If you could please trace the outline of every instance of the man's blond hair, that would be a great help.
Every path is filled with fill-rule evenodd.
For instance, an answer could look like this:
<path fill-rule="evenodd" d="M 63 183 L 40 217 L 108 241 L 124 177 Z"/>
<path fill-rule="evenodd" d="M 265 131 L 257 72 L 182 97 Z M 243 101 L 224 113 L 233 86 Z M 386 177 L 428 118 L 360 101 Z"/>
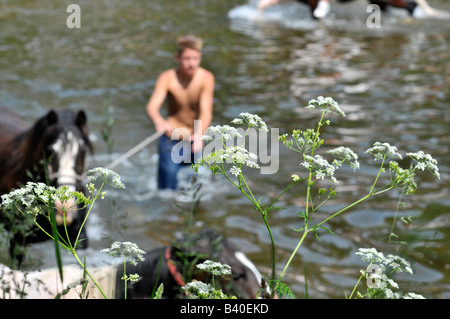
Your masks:
<path fill-rule="evenodd" d="M 187 36 L 182 36 L 178 38 L 176 42 L 177 48 L 177 53 L 181 55 L 184 50 L 184 49 L 189 48 L 201 52 L 203 47 L 203 40 L 195 36 L 191 35 L 185 35 Z"/>

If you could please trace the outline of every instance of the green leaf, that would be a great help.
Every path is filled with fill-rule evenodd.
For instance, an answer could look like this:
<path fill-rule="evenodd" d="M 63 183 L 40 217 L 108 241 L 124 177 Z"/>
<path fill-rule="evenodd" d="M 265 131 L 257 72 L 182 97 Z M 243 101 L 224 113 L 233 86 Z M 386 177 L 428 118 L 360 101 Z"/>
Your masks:
<path fill-rule="evenodd" d="M 163 283 L 161 283 L 158 288 L 153 299 L 162 299 L 162 296 L 164 289 Z"/>
<path fill-rule="evenodd" d="M 294 294 L 287 284 L 284 283 L 279 280 L 273 280 L 269 282 L 269 286 L 274 292 L 278 297 L 280 299 L 286 298 L 289 299 L 295 299 L 295 295 Z"/>
<path fill-rule="evenodd" d="M 52 231 L 52 235 L 54 243 L 55 251 L 55 255 L 58 268 L 61 280 L 62 283 L 63 281 L 63 266 L 59 248 L 59 236 L 57 228 L 57 225 L 55 217 L 55 210 L 51 208 L 49 216 L 50 215 Z"/>

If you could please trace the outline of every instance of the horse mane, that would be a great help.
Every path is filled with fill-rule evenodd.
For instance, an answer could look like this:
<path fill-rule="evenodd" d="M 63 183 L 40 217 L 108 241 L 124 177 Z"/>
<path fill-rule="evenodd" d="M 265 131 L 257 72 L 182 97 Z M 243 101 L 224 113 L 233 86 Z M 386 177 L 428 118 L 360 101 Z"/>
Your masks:
<path fill-rule="evenodd" d="M 141 298 L 144 296 L 150 296 L 151 292 L 158 287 L 154 287 L 160 282 L 164 283 L 164 294 L 170 298 L 178 296 L 180 287 L 169 270 L 165 254 L 166 249 L 170 249 L 170 256 L 176 263 L 178 271 L 183 272 L 180 266 L 184 266 L 190 269 L 184 269 L 188 272 L 196 271 L 195 265 L 209 259 L 218 259 L 222 250 L 229 246 L 224 237 L 217 232 L 211 229 L 207 229 L 194 234 L 184 234 L 175 239 L 169 247 L 163 247 L 147 252 L 144 262 L 140 262 L 136 265 L 127 265 L 127 273 L 138 273 L 142 279 L 137 282 L 129 285 L 128 298 Z M 116 298 L 123 298 L 123 280 L 121 280 L 123 273 L 123 268 L 118 265 L 116 281 Z"/>

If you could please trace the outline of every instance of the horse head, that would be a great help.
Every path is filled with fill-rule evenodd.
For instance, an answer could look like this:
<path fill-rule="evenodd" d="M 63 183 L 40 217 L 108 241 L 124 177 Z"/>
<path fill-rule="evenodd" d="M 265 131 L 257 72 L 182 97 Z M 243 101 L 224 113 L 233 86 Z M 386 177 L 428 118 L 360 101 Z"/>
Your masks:
<path fill-rule="evenodd" d="M 209 229 L 196 234 L 185 237 L 172 245 L 176 251 L 171 253 L 179 256 L 183 256 L 197 264 L 209 259 L 220 263 L 229 265 L 231 268 L 231 280 L 225 278 L 219 282 L 224 293 L 237 296 L 238 298 L 251 299 L 260 296 L 266 297 L 270 295 L 270 290 L 264 284 L 262 276 L 253 263 L 241 252 L 234 249 L 228 242 L 225 237 L 213 230 Z M 194 279 L 206 282 L 210 279 L 208 274 L 201 272 L 194 272 Z"/>
<path fill-rule="evenodd" d="M 34 145 L 34 154 L 29 158 L 35 163 L 43 157 L 46 167 L 48 173 L 47 178 L 51 185 L 57 188 L 66 186 L 72 191 L 83 191 L 82 181 L 84 173 L 87 169 L 89 152 L 92 152 L 92 146 L 88 137 L 87 122 L 87 117 L 84 111 L 74 112 L 70 110 L 51 110 L 45 116 L 38 120 L 31 130 L 31 145 Z M 60 225 L 62 222 L 62 210 L 66 214 L 65 218 L 67 225 L 73 221 L 73 216 L 77 209 L 75 199 L 72 200 L 64 203 L 58 202 L 55 203 L 58 213 L 55 218 Z"/>

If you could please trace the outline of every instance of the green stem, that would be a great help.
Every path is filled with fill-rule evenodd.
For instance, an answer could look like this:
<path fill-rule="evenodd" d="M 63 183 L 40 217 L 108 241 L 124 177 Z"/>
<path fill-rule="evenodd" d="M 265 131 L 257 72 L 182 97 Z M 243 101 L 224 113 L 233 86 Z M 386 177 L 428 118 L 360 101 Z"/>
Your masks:
<path fill-rule="evenodd" d="M 81 234 L 81 232 L 86 222 L 93 207 L 95 202 L 97 199 L 105 183 L 103 182 L 98 191 L 92 202 L 86 215 L 79 229 L 75 242 L 75 247 L 77 246 L 79 238 Z M 70 240 L 69 241 L 70 243 Z"/>
<path fill-rule="evenodd" d="M 294 250 L 287 262 L 279 278 L 279 280 L 280 282 L 291 262 L 296 254 L 298 250 L 302 244 L 307 235 L 310 230 L 308 230 L 306 229 L 303 234 L 300 240 Z"/>
<path fill-rule="evenodd" d="M 391 242 L 391 240 L 395 226 L 395 224 L 397 217 L 400 205 L 401 202 L 404 194 L 404 193 L 403 189 L 401 193 L 400 192 L 399 200 L 398 200 L 396 209 L 394 215 L 393 221 L 391 227 L 390 232 L 388 236 L 388 244 L 392 243 Z"/>
<path fill-rule="evenodd" d="M 127 282 L 126 267 L 126 263 L 127 259 L 128 258 L 124 257 L 124 276 L 123 274 L 124 282 L 124 299 L 127 299 Z"/>
<path fill-rule="evenodd" d="M 82 262 L 81 261 L 75 251 L 75 249 L 71 248 L 70 251 L 73 255 L 77 261 L 83 269 L 85 273 L 89 276 L 92 281 L 97 288 L 105 299 L 109 299 L 108 298 L 101 288 L 97 282 L 89 272 L 86 267 L 84 263 Z"/>
<path fill-rule="evenodd" d="M 353 289 L 348 299 L 351 299 L 357 288 L 357 287 L 359 284 L 361 280 L 371 265 L 372 265 L 373 261 L 374 260 L 372 260 L 366 269 L 364 274 L 361 274 L 361 275 L 358 280 Z"/>
<path fill-rule="evenodd" d="M 383 158 L 382 163 L 381 163 L 379 171 L 373 184 L 370 190 L 370 194 L 372 194 L 376 184 L 383 170 L 383 168 L 386 158 L 386 154 Z"/>
<path fill-rule="evenodd" d="M 342 209 L 337 212 L 316 225 L 315 227 L 318 227 L 322 225 L 331 219 L 337 216 L 343 212 L 349 209 L 367 199 L 372 196 L 374 196 L 370 193 L 365 196 L 357 201 L 349 205 Z"/>
<path fill-rule="evenodd" d="M 272 262 L 272 280 L 276 279 L 275 278 L 275 270 L 276 262 L 275 258 L 276 254 L 276 247 L 269 223 L 267 217 L 267 208 L 265 211 L 263 210 L 251 191 L 251 190 L 242 174 L 240 174 L 240 180 L 241 182 L 241 179 L 244 184 L 250 195 L 247 194 L 243 189 L 243 187 L 240 187 L 241 192 L 248 198 L 249 198 L 258 210 L 260 213 L 263 219 L 270 238 L 272 250 L 272 254 L 271 258 Z"/>
<path fill-rule="evenodd" d="M 280 280 L 281 280 L 290 264 L 303 242 L 309 232 L 314 228 L 316 228 L 322 225 L 333 218 L 356 205 L 366 200 L 370 197 L 375 195 L 379 193 L 373 193 L 371 192 L 357 201 L 345 207 L 329 217 L 325 219 L 321 222 L 317 224 L 313 227 L 309 229 L 309 221 L 303 235 L 299 241 L 296 247 L 292 253 L 288 261 L 285 266 L 283 271 L 279 279 Z"/>
<path fill-rule="evenodd" d="M 322 122 L 323 119 L 325 114 L 325 111 L 323 111 L 319 122 L 318 123 L 317 129 L 315 135 L 313 143 L 313 147 L 311 152 L 311 156 L 312 158 L 315 150 L 315 147 L 321 126 L 323 125 Z"/>
<path fill-rule="evenodd" d="M 307 188 L 305 213 L 306 223 L 306 227 L 302 236 L 294 250 L 288 260 L 279 278 L 280 282 L 286 271 L 303 242 L 310 230 L 309 226 L 311 219 L 309 215 L 309 204 L 311 187 L 311 183 L 312 173 L 310 169 L 309 174 L 307 181 Z M 315 147 L 319 133 L 325 113 L 325 111 L 323 111 L 314 137 L 313 146 L 311 153 L 312 158 L 315 150 Z"/>
<path fill-rule="evenodd" d="M 286 192 L 287 192 L 288 189 L 295 183 L 297 183 L 293 181 L 293 182 L 290 183 L 277 197 L 270 202 L 266 209 L 267 210 L 271 208 L 281 197 Z"/>

